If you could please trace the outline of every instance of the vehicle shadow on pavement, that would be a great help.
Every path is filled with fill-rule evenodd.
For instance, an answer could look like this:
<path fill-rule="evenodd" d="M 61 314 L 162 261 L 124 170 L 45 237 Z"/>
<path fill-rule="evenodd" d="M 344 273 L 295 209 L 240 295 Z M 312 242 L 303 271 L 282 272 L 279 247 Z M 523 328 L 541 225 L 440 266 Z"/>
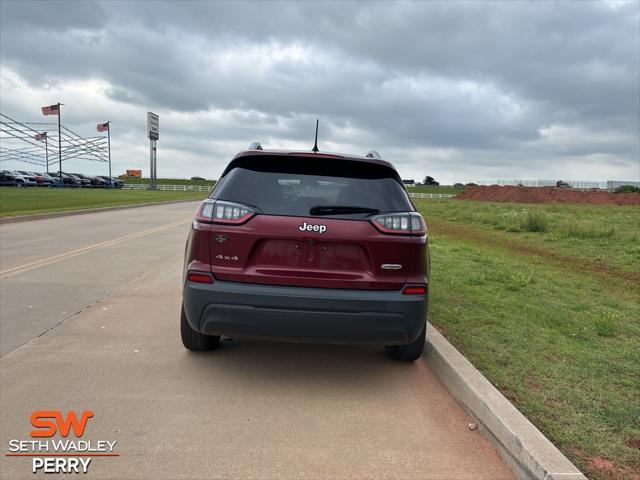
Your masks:
<path fill-rule="evenodd" d="M 293 343 L 270 341 L 260 341 L 249 339 L 234 339 L 233 341 L 223 340 L 217 350 L 203 353 L 185 352 L 188 362 L 196 364 L 201 369 L 223 370 L 227 375 L 253 382 L 258 381 L 289 386 L 305 384 L 340 386 L 353 388 L 372 387 L 379 388 L 381 384 L 386 384 L 398 374 L 406 375 L 410 371 L 419 369 L 417 364 L 400 362 L 388 359 L 384 354 L 384 348 L 377 346 L 329 345 L 310 343 Z"/>

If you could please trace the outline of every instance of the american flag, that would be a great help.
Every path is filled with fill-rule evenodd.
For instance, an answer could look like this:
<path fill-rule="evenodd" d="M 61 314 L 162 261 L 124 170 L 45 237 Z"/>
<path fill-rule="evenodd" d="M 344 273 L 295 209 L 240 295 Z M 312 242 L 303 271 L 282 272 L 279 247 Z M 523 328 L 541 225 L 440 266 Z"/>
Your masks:
<path fill-rule="evenodd" d="M 41 108 L 43 115 L 59 115 L 60 113 L 59 104 L 49 105 Z"/>
<path fill-rule="evenodd" d="M 35 138 L 37 140 L 42 140 L 46 138 L 46 132 L 42 133 L 36 133 Z"/>
<path fill-rule="evenodd" d="M 98 124 L 97 127 L 97 131 L 100 132 L 108 131 L 109 129 L 109 122 L 104 122 L 106 123 Z"/>

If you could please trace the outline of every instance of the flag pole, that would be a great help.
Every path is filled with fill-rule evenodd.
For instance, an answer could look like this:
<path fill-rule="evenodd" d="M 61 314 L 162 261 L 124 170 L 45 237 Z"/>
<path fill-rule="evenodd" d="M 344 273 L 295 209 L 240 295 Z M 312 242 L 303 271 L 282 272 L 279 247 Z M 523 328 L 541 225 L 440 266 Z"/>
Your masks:
<path fill-rule="evenodd" d="M 111 187 L 113 183 L 112 178 L 111 161 L 110 144 L 110 121 L 107 122 L 108 126 L 108 149 L 109 169 L 109 178 Z"/>
<path fill-rule="evenodd" d="M 58 138 L 59 156 L 59 177 L 60 183 L 63 183 L 62 175 L 61 156 L 61 112 L 60 105 L 62 105 L 58 101 Z"/>
<path fill-rule="evenodd" d="M 48 150 L 48 137 L 47 132 L 44 132 L 45 140 L 45 146 L 46 164 L 46 172 L 48 175 L 49 171 Z"/>

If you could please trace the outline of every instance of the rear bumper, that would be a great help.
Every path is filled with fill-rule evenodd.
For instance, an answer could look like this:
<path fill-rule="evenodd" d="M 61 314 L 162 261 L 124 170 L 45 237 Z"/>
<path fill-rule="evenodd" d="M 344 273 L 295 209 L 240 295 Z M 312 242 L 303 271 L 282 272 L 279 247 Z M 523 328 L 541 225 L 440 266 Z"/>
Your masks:
<path fill-rule="evenodd" d="M 195 331 L 211 335 L 244 336 L 279 339 L 315 341 L 331 343 L 356 343 L 393 345 L 410 343 L 418 337 L 426 321 L 427 300 L 424 296 L 404 295 L 399 291 L 382 291 L 289 287 L 216 281 L 212 285 L 186 282 L 183 291 L 183 303 L 188 322 Z"/>

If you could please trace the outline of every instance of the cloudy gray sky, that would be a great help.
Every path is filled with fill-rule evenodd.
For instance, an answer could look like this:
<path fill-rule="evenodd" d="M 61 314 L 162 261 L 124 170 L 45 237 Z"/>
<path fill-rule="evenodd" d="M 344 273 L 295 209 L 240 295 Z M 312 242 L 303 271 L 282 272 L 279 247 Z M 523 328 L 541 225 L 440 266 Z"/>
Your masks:
<path fill-rule="evenodd" d="M 82 135 L 95 135 L 95 123 L 111 120 L 114 173 L 131 167 L 148 171 L 147 109 L 160 114 L 161 137 L 158 143 L 158 175 L 217 177 L 233 154 L 257 139 L 267 148 L 312 148 L 315 118 L 320 118 L 320 149 L 363 154 L 374 148 L 395 164 L 403 177 L 420 179 L 429 174 L 444 182 L 518 178 L 559 178 L 581 180 L 640 179 L 640 1 L 514 2 L 254 2 L 45 2 L 0 0 L 0 112 L 24 121 L 43 121 L 39 107 L 59 101 L 63 103 L 63 122 Z M 65 170 L 98 173 L 103 164 L 70 164 Z M 18 168 L 18 163 L 3 162 L 3 168 Z"/>

